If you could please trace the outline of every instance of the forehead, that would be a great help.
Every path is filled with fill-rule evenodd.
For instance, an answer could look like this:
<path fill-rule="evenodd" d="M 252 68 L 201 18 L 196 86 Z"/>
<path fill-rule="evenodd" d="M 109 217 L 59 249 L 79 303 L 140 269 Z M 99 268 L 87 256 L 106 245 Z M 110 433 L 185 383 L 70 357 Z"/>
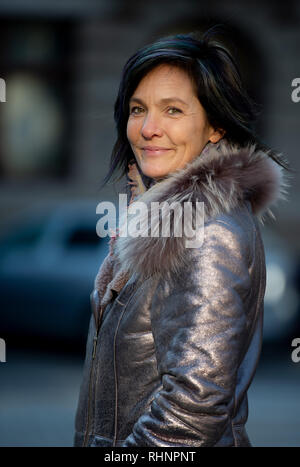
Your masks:
<path fill-rule="evenodd" d="M 135 97 L 143 93 L 152 93 L 158 95 L 171 92 L 175 96 L 187 95 L 187 94 L 196 96 L 194 89 L 193 83 L 187 72 L 180 68 L 174 65 L 162 64 L 156 67 L 146 74 L 139 83 L 134 93 Z"/>

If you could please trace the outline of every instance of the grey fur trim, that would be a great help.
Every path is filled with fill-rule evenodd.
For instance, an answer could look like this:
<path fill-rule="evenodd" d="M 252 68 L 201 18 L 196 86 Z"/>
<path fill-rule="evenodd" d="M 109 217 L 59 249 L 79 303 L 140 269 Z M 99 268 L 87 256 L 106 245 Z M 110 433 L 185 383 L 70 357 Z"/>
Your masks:
<path fill-rule="evenodd" d="M 242 148 L 231 145 L 223 138 L 218 144 L 208 143 L 201 154 L 183 169 L 176 172 L 155 184 L 137 199 L 143 201 L 149 208 L 152 202 L 162 202 L 166 201 L 170 204 L 175 201 L 179 202 L 182 207 L 185 201 L 191 201 L 193 205 L 192 227 L 195 225 L 195 201 L 204 202 L 204 223 L 222 213 L 229 213 L 247 200 L 251 203 L 253 213 L 263 222 L 264 215 L 268 214 L 274 217 L 270 207 L 280 199 L 285 199 L 287 184 L 283 177 L 282 168 L 268 156 L 268 153 L 256 149 L 256 145 L 252 144 Z M 115 255 L 122 268 L 138 275 L 142 279 L 153 274 L 164 274 L 178 271 L 187 257 L 185 245 L 186 236 L 151 237 L 148 225 L 149 216 L 141 219 L 142 231 L 144 236 L 135 237 L 127 236 L 118 238 L 116 242 Z M 160 232 L 162 220 L 161 212 L 150 219 L 156 231 Z M 175 223 L 183 223 L 183 215 L 171 216 L 171 233 Z M 136 215 L 128 215 L 128 222 Z"/>

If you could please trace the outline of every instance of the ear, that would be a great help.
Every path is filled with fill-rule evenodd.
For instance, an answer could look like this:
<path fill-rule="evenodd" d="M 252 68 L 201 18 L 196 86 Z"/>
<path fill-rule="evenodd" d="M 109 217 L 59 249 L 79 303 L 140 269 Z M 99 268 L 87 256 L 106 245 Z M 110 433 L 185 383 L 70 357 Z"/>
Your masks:
<path fill-rule="evenodd" d="M 212 143 L 216 143 L 225 135 L 226 131 L 222 129 L 215 129 L 213 133 L 210 136 L 209 141 Z"/>

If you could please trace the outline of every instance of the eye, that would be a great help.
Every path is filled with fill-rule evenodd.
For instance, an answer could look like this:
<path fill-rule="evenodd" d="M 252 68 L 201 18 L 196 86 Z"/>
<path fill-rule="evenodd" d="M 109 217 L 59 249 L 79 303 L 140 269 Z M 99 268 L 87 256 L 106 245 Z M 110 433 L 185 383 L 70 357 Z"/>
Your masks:
<path fill-rule="evenodd" d="M 183 112 L 179 109 L 175 107 L 169 107 L 167 111 L 169 113 L 167 114 L 174 115 L 178 113 L 182 113 Z"/>
<path fill-rule="evenodd" d="M 142 107 L 138 106 L 135 106 L 130 109 L 130 114 L 137 115 L 138 115 L 143 112 L 144 109 Z"/>

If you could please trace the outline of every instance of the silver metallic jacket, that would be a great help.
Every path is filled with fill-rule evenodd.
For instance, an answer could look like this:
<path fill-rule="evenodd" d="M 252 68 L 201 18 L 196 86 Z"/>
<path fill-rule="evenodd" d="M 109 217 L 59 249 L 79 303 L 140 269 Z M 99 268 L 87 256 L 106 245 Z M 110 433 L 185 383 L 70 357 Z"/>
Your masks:
<path fill-rule="evenodd" d="M 149 206 L 152 201 L 204 202 L 204 235 L 202 245 L 197 248 L 185 248 L 185 237 L 124 237 L 118 239 L 116 252 L 120 266 L 131 272 L 130 280 L 105 308 L 102 317 L 97 290 L 92 292 L 92 313 L 89 330 L 83 376 L 76 417 L 75 446 L 141 446 L 152 447 L 251 446 L 245 427 L 248 415 L 247 390 L 253 378 L 258 362 L 262 345 L 263 304 L 266 280 L 265 259 L 258 221 L 270 210 L 269 206 L 284 196 L 285 191 L 281 167 L 266 153 L 251 145 L 241 148 L 231 145 L 224 139 L 216 145 L 208 144 L 198 158 L 181 170 L 154 185 L 139 198 Z M 156 223 L 161 223 L 163 216 L 157 216 Z"/>

